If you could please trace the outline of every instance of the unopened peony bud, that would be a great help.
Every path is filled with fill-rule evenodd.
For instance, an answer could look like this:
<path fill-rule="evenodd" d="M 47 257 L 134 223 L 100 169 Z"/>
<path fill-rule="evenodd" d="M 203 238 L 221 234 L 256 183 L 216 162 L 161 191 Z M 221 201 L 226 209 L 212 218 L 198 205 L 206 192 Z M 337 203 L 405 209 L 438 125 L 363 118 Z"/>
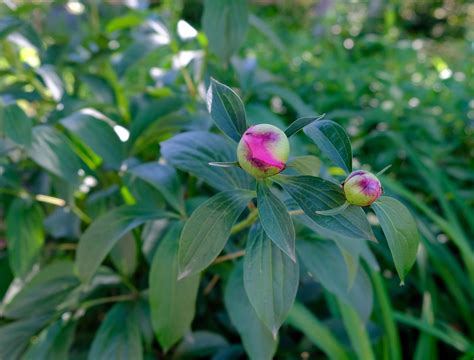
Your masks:
<path fill-rule="evenodd" d="M 238 161 L 241 167 L 250 174 L 257 178 L 265 178 L 279 173 L 284 169 L 289 156 L 289 142 L 287 137 L 283 131 L 272 125 L 266 124 L 260 124 L 251 127 L 246 130 L 239 143 L 237 150 Z"/>
<path fill-rule="evenodd" d="M 383 190 L 380 182 L 376 176 L 369 172 L 361 170 L 351 173 L 347 178 L 343 184 L 343 188 L 347 201 L 351 204 L 361 206 L 368 206 L 377 200 L 382 194 Z"/>

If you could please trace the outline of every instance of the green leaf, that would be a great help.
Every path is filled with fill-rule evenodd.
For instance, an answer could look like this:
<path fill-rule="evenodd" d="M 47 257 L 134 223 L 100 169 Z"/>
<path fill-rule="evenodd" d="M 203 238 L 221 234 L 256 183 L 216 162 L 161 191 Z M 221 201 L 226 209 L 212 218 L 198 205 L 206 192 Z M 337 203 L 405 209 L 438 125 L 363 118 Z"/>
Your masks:
<path fill-rule="evenodd" d="M 158 247 L 153 258 L 149 277 L 151 319 L 154 331 L 161 346 L 166 352 L 169 349 L 182 337 L 190 330 L 191 323 L 194 317 L 195 309 L 195 305 L 200 278 L 197 274 L 178 281 L 178 248 L 179 238 L 182 227 L 181 223 L 176 223 L 171 226 Z"/>
<path fill-rule="evenodd" d="M 33 128 L 33 141 L 31 146 L 28 151 L 29 155 L 36 163 L 52 173 L 70 183 L 74 184 L 78 184 L 78 172 L 81 167 L 81 163 L 78 157 L 74 152 L 69 141 L 64 135 L 54 128 L 46 125 L 41 125 Z"/>
<path fill-rule="evenodd" d="M 242 43 L 245 38 L 248 27 L 248 21 L 247 0 L 231 0 L 221 1 L 205 0 L 204 5 L 204 10 L 202 20 L 202 27 L 208 39 L 210 50 L 219 56 L 223 61 L 228 61 L 233 54 L 239 49 Z"/>
<path fill-rule="evenodd" d="M 113 122 L 97 111 L 91 109 L 90 113 L 85 111 L 77 112 L 61 120 L 61 124 L 67 128 L 71 132 L 76 135 L 94 152 L 102 158 L 104 162 L 114 169 L 119 169 L 124 158 L 124 147 L 118 136 L 113 129 Z"/>
<path fill-rule="evenodd" d="M 61 79 L 58 75 L 56 71 L 54 66 L 49 64 L 46 64 L 34 69 L 34 70 L 40 77 L 48 90 L 55 101 L 59 101 L 62 99 L 64 92 L 64 85 Z"/>
<path fill-rule="evenodd" d="M 318 320 L 305 306 L 298 302 L 296 302 L 290 311 L 287 322 L 288 324 L 302 332 L 307 338 L 325 353 L 331 359 L 344 360 L 348 360 L 350 359 L 344 349 L 344 347 L 325 325 L 325 324 Z"/>
<path fill-rule="evenodd" d="M 287 163 L 287 168 L 293 168 L 301 175 L 318 176 L 320 172 L 321 163 L 320 159 L 315 156 L 311 155 L 301 156 L 294 158 L 290 159 Z"/>
<path fill-rule="evenodd" d="M 184 200 L 183 193 L 178 175 L 175 169 L 171 166 L 159 164 L 157 161 L 152 163 L 147 163 L 139 165 L 129 170 L 130 173 L 145 181 L 157 189 L 161 193 L 168 204 L 179 212 L 184 214 Z"/>
<path fill-rule="evenodd" d="M 294 261 L 296 261 L 295 250 L 295 232 L 292 220 L 285 205 L 283 203 L 276 195 L 274 195 L 269 186 L 263 181 L 259 181 L 257 184 L 257 202 L 260 221 L 264 230 L 270 239 L 286 254 Z"/>
<path fill-rule="evenodd" d="M 48 316 L 39 316 L 20 321 L 16 321 L 2 326 L 0 326 L 0 359 L 18 359 L 24 351 L 33 336 L 46 324 L 50 317 Z"/>
<path fill-rule="evenodd" d="M 28 349 L 22 359 L 23 360 L 52 359 L 67 359 L 70 348 L 74 339 L 74 334 L 76 327 L 76 321 L 64 320 L 61 319 L 55 322 L 42 331 L 33 341 L 32 345 Z"/>
<path fill-rule="evenodd" d="M 251 228 L 247 241 L 246 252 L 244 259 L 244 285 L 250 302 L 261 320 L 270 330 L 276 339 L 278 331 L 294 302 L 299 283 L 299 265 L 294 261 L 289 259 L 267 236 L 260 225 L 257 224 Z"/>
<path fill-rule="evenodd" d="M 79 280 L 74 273 L 73 262 L 66 260 L 57 260 L 42 269 L 29 280 L 13 298 L 3 305 L 1 313 L 4 316 L 11 319 L 18 319 L 33 316 L 38 316 L 61 308 L 61 304 L 74 296 L 73 291 L 80 284 Z"/>
<path fill-rule="evenodd" d="M 134 237 L 131 233 L 128 233 L 120 239 L 112 249 L 110 253 L 110 257 L 113 263 L 120 273 L 126 277 L 129 277 L 133 275 L 137 267 L 138 263 L 138 251 L 136 241 Z"/>
<path fill-rule="evenodd" d="M 249 300 L 244 287 L 243 272 L 241 261 L 234 269 L 230 276 L 225 288 L 224 300 L 226 309 L 233 324 L 237 330 L 242 340 L 245 349 L 250 359 L 259 360 L 271 359 L 275 353 L 277 348 L 277 341 L 273 336 L 271 332 L 259 318 L 256 313 Z"/>
<path fill-rule="evenodd" d="M 32 137 L 32 132 L 33 122 L 18 105 L 12 104 L 0 109 L 0 134 L 3 134 L 15 143 L 27 147 L 31 145 Z"/>
<path fill-rule="evenodd" d="M 14 17 L 11 17 L 5 16 L 0 19 L 0 38 L 6 37 L 7 35 L 16 30 L 22 26 L 23 22 L 18 19 Z"/>
<path fill-rule="evenodd" d="M 295 134 L 302 129 L 315 121 L 322 119 L 325 115 L 319 115 L 321 116 L 304 117 L 296 120 L 287 127 L 284 131 L 287 137 L 290 137 Z"/>
<path fill-rule="evenodd" d="M 102 359 L 132 359 L 141 360 L 143 357 L 143 352 L 136 308 L 133 304 L 125 303 L 117 303 L 110 310 L 101 324 L 91 346 L 88 358 L 89 360 Z"/>
<path fill-rule="evenodd" d="M 113 32 L 118 30 L 122 30 L 138 26 L 145 21 L 146 17 L 146 13 L 134 12 L 130 12 L 125 15 L 112 18 L 110 21 L 108 21 L 105 28 L 107 32 Z"/>
<path fill-rule="evenodd" d="M 343 191 L 341 187 L 329 181 L 317 177 L 307 176 L 279 176 L 274 179 L 283 187 L 313 222 L 330 234 L 339 235 L 355 239 L 361 239 L 376 240 L 364 212 L 360 207 L 350 206 L 339 214 L 332 216 L 319 215 L 317 212 L 331 209 L 341 206 L 346 200 Z"/>
<path fill-rule="evenodd" d="M 174 352 L 173 359 L 176 360 L 182 359 L 209 358 L 213 355 L 216 354 L 212 359 L 217 360 L 219 359 L 216 353 L 221 349 L 227 348 L 229 344 L 225 338 L 218 334 L 207 331 L 197 331 L 187 335 L 179 345 Z"/>
<path fill-rule="evenodd" d="M 313 276 L 321 283 L 323 287 L 356 310 L 363 321 L 367 321 L 371 313 L 373 304 L 372 287 L 369 278 L 361 266 L 359 266 L 352 286 L 350 286 L 349 272 L 344 258 L 336 244 L 332 241 L 327 240 L 309 241 L 302 240 L 297 242 L 297 249 L 298 255 L 304 265 Z"/>
<path fill-rule="evenodd" d="M 176 168 L 190 173 L 203 180 L 215 188 L 222 191 L 238 188 L 250 188 L 252 183 L 252 178 L 241 169 L 236 167 L 228 168 L 219 168 L 209 165 L 210 162 L 227 162 L 236 160 L 236 147 L 232 145 L 222 137 L 218 135 L 202 131 L 194 131 L 180 134 L 160 144 L 162 156 L 166 159 L 168 163 Z"/>
<path fill-rule="evenodd" d="M 179 247 L 179 263 L 180 273 L 179 277 L 183 278 L 201 271 L 211 264 L 223 249 L 230 235 L 231 229 L 251 199 L 255 196 L 254 192 L 246 190 L 231 190 L 219 193 L 208 200 L 196 209 L 186 223 L 182 232 Z"/>
<path fill-rule="evenodd" d="M 8 244 L 8 254 L 10 266 L 14 274 L 19 277 L 25 277 L 29 272 L 34 264 L 38 259 L 45 240 L 43 226 L 43 210 L 39 204 L 30 200 L 24 200 L 20 198 L 16 198 L 12 203 L 8 211 L 6 221 L 7 228 L 6 233 Z"/>
<path fill-rule="evenodd" d="M 336 123 L 330 120 L 320 120 L 308 126 L 304 129 L 305 134 L 312 139 L 322 152 L 332 160 L 335 164 L 343 169 L 349 174 L 352 170 L 352 150 L 349 138 L 343 127 Z"/>
<path fill-rule="evenodd" d="M 416 261 L 416 256 L 420 239 L 416 223 L 414 219 L 406 207 L 400 202 L 393 198 L 383 196 L 373 203 L 372 207 L 378 218 L 383 231 L 386 237 L 395 265 L 398 274 L 403 284 L 406 275 Z"/>
<path fill-rule="evenodd" d="M 219 129 L 225 133 L 230 138 L 237 142 L 239 142 L 242 135 L 246 130 L 248 128 L 244 106 L 239 96 L 229 87 L 211 78 L 211 84 L 207 93 L 207 107 L 210 114 Z"/>
<path fill-rule="evenodd" d="M 81 237 L 79 243 L 76 256 L 76 265 L 79 276 L 83 282 L 88 282 L 92 277 L 104 259 L 117 242 L 120 239 L 131 230 L 149 220 L 157 219 L 167 217 L 166 213 L 159 209 L 143 208 L 139 206 L 122 206 L 111 211 L 100 217 L 90 225 Z"/>
<path fill-rule="evenodd" d="M 314 110 L 302 100 L 302 98 L 295 92 L 289 89 L 274 83 L 266 81 L 256 89 L 256 92 L 262 95 L 266 94 L 270 96 L 277 96 L 281 98 L 283 102 L 287 104 L 296 111 L 299 117 L 306 117 L 310 115 L 310 114 L 314 114 Z"/>

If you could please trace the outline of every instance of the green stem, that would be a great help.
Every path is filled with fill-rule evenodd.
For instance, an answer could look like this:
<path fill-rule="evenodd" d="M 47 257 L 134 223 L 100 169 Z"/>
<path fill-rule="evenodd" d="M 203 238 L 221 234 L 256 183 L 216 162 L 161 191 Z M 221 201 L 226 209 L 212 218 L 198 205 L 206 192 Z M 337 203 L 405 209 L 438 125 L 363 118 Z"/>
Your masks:
<path fill-rule="evenodd" d="M 235 234 L 243 230 L 248 227 L 249 227 L 255 222 L 258 217 L 258 210 L 256 209 L 252 209 L 246 218 L 240 222 L 234 225 L 231 230 L 231 234 Z"/>

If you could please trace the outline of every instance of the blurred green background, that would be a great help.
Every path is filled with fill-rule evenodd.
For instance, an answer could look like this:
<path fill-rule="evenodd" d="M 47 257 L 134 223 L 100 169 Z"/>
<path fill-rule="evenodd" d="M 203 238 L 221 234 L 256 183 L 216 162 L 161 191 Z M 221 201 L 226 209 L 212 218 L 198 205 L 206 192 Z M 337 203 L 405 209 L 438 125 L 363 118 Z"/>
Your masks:
<path fill-rule="evenodd" d="M 415 215 L 423 239 L 416 265 L 401 288 L 387 250 L 373 247 L 382 271 L 373 277 L 375 300 L 369 333 L 376 359 L 445 359 L 473 357 L 474 308 L 474 2 L 450 0 L 293 1 L 277 0 L 248 1 L 248 13 L 235 13 L 234 29 L 213 28 L 213 24 L 202 24 L 204 4 L 200 0 L 163 1 L 141 0 L 37 1 L 3 0 L 0 5 L 0 107 L 16 102 L 35 123 L 56 124 L 79 109 L 93 108 L 116 122 L 119 138 L 129 139 L 125 152 L 146 162 L 159 157 L 159 142 L 182 130 L 210 128 L 203 99 L 210 75 L 240 90 L 251 122 L 289 123 L 300 116 L 322 112 L 345 127 L 354 145 L 355 168 L 362 166 L 375 172 L 392 163 L 392 168 L 382 179 L 386 192 L 401 197 Z M 21 151 L 15 150 L 5 138 L 0 139 L 0 298 L 7 292 L 13 278 L 7 259 L 4 216 L 12 200 L 23 189 L 72 201 L 77 211 L 65 214 L 48 209 L 45 230 L 52 245 L 43 252 L 43 259 L 73 257 L 66 245 L 77 241 L 79 228 L 111 205 L 123 202 L 108 194 L 128 199 L 120 185 L 113 188 L 119 170 L 98 169 L 100 161 L 86 150 L 74 135 L 68 134 L 76 149 L 101 184 L 82 182 L 79 192 L 46 177 Z M 287 359 L 325 357 L 313 339 L 296 328 L 284 327 L 276 358 Z M 199 300 L 194 328 L 219 332 L 216 322 L 222 307 L 220 295 Z M 107 308 L 97 311 L 78 326 L 71 353 L 81 359 Z M 228 30 L 235 41 L 216 47 L 213 34 Z M 326 324 L 347 348 L 350 343 L 336 323 Z M 325 319 L 328 312 L 316 302 L 312 309 L 316 318 Z M 149 357 L 168 358 L 151 343 Z M 298 139 L 295 149 L 316 149 Z M 145 201 L 154 201 L 142 193 L 134 196 Z M 248 16 L 248 25 L 242 25 L 242 16 Z M 190 193 L 198 185 L 188 182 Z M 52 249 L 66 243 L 59 253 Z M 337 174 L 337 169 L 327 168 L 328 173 Z M 140 284 L 140 270 L 134 276 Z"/>

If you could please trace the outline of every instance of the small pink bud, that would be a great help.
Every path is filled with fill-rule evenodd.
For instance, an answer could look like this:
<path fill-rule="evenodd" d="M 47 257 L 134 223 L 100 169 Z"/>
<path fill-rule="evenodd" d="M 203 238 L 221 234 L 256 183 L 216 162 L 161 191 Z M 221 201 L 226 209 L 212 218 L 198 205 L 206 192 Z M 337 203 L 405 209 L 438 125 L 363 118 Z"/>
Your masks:
<path fill-rule="evenodd" d="M 238 161 L 241 167 L 247 172 L 257 178 L 263 178 L 278 174 L 284 170 L 289 156 L 289 144 L 288 139 L 284 132 L 273 125 L 265 124 L 260 124 L 251 127 L 244 133 L 238 145 L 237 152 Z"/>
<path fill-rule="evenodd" d="M 377 200 L 382 195 L 383 191 L 382 185 L 376 176 L 369 172 L 361 170 L 350 173 L 343 184 L 343 188 L 347 202 L 354 205 L 363 206 L 368 206 Z"/>

